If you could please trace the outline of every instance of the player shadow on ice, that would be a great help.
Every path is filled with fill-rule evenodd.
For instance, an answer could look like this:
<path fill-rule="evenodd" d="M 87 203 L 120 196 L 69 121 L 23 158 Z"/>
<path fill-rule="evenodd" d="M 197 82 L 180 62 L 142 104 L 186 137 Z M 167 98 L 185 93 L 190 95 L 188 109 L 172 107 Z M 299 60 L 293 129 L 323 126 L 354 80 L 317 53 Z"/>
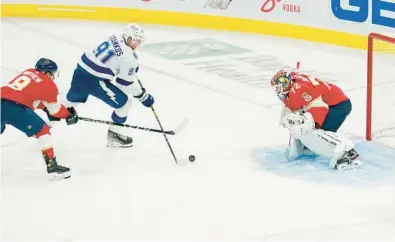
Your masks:
<path fill-rule="evenodd" d="M 367 141 L 360 139 L 354 139 L 356 149 L 359 153 L 363 165 L 357 169 L 344 171 L 332 170 L 328 165 L 329 161 L 325 158 L 317 155 L 304 155 L 293 161 L 288 161 L 284 154 L 286 146 L 268 147 L 262 147 L 251 149 L 251 157 L 256 162 L 265 170 L 279 175 L 311 182 L 331 184 L 336 184 L 356 186 L 362 186 L 390 184 L 395 182 L 395 149 L 390 147 Z"/>

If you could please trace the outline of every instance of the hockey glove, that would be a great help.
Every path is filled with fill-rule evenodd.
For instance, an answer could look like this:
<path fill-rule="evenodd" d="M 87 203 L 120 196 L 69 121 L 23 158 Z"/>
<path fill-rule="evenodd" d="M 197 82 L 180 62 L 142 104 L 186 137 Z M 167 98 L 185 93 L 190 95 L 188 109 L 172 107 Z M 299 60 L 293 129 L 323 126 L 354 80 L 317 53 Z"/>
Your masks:
<path fill-rule="evenodd" d="M 61 119 L 50 115 L 49 110 L 46 108 L 44 108 L 43 111 L 47 114 L 48 120 L 52 122 L 53 121 L 60 121 Z"/>
<path fill-rule="evenodd" d="M 76 124 L 78 121 L 78 115 L 76 111 L 73 107 L 68 107 L 67 110 L 68 110 L 70 114 L 66 119 L 67 126 L 68 125 Z"/>
<path fill-rule="evenodd" d="M 136 96 L 133 97 L 137 98 L 145 107 L 151 107 L 154 103 L 154 99 L 152 95 L 148 93 L 147 93 L 145 88 L 142 88 L 142 92 L 143 91 L 140 95 Z"/>
<path fill-rule="evenodd" d="M 288 128 L 291 134 L 291 136 L 295 138 L 295 139 L 299 139 L 303 136 L 309 131 L 313 129 L 315 124 L 312 115 L 308 112 L 307 112 L 303 114 L 290 113 L 284 117 L 284 122 Z"/>

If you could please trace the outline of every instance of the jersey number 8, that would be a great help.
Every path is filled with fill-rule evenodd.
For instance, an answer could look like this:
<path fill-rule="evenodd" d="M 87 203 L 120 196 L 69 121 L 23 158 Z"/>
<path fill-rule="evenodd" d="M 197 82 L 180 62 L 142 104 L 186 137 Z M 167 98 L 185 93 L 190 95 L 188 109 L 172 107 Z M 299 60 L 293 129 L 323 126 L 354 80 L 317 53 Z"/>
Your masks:
<path fill-rule="evenodd" d="M 99 58 L 99 56 L 102 56 L 100 60 L 101 62 L 105 64 L 106 63 L 113 57 L 115 56 L 115 52 L 113 50 L 109 50 L 110 45 L 109 41 L 105 41 L 97 47 L 98 48 L 94 50 L 94 53 L 97 58 Z"/>
<path fill-rule="evenodd" d="M 30 84 L 31 80 L 28 76 L 21 76 L 17 78 L 9 84 L 7 86 L 14 90 L 19 91 L 21 91 Z"/>

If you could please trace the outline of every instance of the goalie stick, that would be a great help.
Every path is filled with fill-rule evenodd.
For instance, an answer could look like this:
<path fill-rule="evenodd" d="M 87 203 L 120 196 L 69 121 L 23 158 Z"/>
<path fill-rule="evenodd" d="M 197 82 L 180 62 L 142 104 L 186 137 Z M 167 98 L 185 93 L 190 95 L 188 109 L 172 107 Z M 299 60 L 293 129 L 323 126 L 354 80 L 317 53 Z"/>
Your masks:
<path fill-rule="evenodd" d="M 281 112 L 281 122 L 284 117 L 286 113 L 286 108 L 284 104 L 283 105 Z M 299 70 L 300 68 L 300 61 L 297 61 L 296 65 L 296 69 Z M 292 137 L 290 133 L 289 138 L 288 146 L 290 146 L 291 145 L 291 141 Z"/>
<path fill-rule="evenodd" d="M 287 157 L 286 157 L 288 161 L 292 160 L 297 159 L 299 155 L 303 152 L 304 146 L 299 140 L 294 139 L 290 133 L 289 135 L 288 146 L 286 154 Z M 280 122 L 282 122 L 282 120 L 286 114 L 287 112 L 287 107 L 283 104 L 281 112 L 281 117 Z M 300 67 L 300 61 L 297 61 L 296 66 L 297 71 L 299 71 Z"/>

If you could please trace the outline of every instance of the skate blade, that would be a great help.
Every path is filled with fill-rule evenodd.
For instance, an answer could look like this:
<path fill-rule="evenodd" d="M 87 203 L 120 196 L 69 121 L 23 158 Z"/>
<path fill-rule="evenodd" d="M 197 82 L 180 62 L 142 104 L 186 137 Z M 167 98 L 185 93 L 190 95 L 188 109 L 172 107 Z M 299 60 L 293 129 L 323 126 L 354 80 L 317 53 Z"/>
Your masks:
<path fill-rule="evenodd" d="M 49 179 L 52 180 L 56 180 L 67 179 L 71 177 L 71 171 L 67 172 L 61 173 L 52 173 L 48 174 Z"/>
<path fill-rule="evenodd" d="M 106 146 L 109 148 L 129 148 L 133 147 L 133 144 L 124 145 L 118 144 L 107 144 Z"/>

